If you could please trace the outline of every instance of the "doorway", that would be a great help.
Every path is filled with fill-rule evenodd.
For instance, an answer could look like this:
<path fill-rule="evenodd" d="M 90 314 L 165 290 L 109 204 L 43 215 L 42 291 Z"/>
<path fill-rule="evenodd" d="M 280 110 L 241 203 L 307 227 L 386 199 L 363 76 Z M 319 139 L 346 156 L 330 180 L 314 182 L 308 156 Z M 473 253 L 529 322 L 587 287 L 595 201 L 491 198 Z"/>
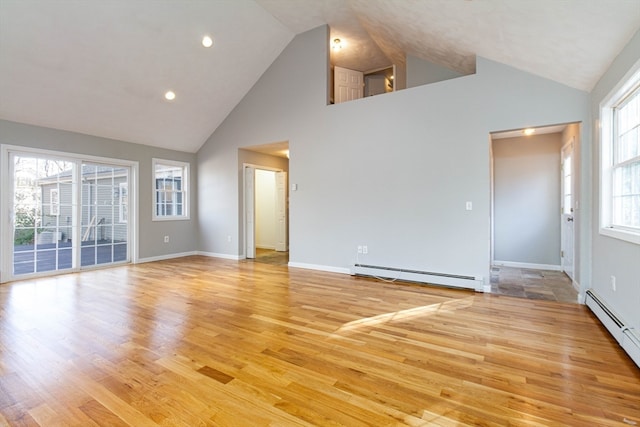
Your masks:
<path fill-rule="evenodd" d="M 573 152 L 579 138 L 579 124 L 564 124 L 528 129 L 524 129 L 492 133 L 490 142 L 491 162 L 491 278 L 492 292 L 535 299 L 577 302 L 577 291 L 574 279 L 574 260 L 575 236 L 573 228 L 576 215 L 574 211 L 575 177 L 575 156 Z"/>
<path fill-rule="evenodd" d="M 270 261 L 267 263 L 288 263 L 288 217 L 287 172 L 262 166 L 250 165 L 244 165 L 244 181 L 245 255 L 247 259 L 253 259 L 259 261 Z"/>

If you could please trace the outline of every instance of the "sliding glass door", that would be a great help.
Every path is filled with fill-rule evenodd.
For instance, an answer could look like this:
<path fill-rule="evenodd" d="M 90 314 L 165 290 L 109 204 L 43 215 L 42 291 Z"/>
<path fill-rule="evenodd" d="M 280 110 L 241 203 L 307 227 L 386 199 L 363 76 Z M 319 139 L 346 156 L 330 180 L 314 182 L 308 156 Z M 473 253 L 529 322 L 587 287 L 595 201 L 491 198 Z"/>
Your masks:
<path fill-rule="evenodd" d="M 73 197 L 76 164 L 61 159 L 14 155 L 13 160 L 13 272 L 14 276 L 33 273 L 68 269 L 72 268 L 72 241 L 74 230 L 72 219 L 75 207 Z"/>
<path fill-rule="evenodd" d="M 129 201 L 132 167 L 127 165 L 110 164 L 71 158 L 27 153 L 14 152 L 9 154 L 12 213 L 12 230 L 13 242 L 11 249 L 12 277 L 17 278 L 31 274 L 81 269 L 93 266 L 130 262 L 130 218 Z"/>

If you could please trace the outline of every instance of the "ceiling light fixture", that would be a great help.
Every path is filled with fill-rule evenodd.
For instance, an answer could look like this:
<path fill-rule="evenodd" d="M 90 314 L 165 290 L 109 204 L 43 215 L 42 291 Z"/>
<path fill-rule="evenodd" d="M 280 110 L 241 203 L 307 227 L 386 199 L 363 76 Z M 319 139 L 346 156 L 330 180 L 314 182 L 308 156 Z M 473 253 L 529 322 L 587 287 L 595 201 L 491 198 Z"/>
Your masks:
<path fill-rule="evenodd" d="M 343 47 L 341 39 L 337 38 L 335 38 L 332 43 L 332 49 L 337 50 L 341 49 Z"/>
<path fill-rule="evenodd" d="M 524 129 L 523 132 L 524 135 L 529 136 L 535 133 L 536 130 L 533 128 L 526 128 L 528 129 Z"/>
<path fill-rule="evenodd" d="M 209 36 L 204 36 L 202 40 L 202 45 L 207 48 L 211 47 L 213 44 L 213 39 Z"/>
<path fill-rule="evenodd" d="M 173 91 L 167 91 L 164 95 L 165 99 L 169 101 L 171 101 L 175 99 L 176 95 Z"/>

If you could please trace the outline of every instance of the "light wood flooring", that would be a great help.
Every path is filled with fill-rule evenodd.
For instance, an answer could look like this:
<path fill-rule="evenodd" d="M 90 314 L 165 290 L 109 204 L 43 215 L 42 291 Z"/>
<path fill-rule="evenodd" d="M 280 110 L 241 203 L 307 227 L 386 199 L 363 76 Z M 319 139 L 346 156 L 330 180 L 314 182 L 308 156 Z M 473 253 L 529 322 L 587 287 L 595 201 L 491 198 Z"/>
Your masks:
<path fill-rule="evenodd" d="M 0 425 L 25 426 L 411 426 L 640 426 L 640 371 L 585 306 L 401 283 L 389 284 L 370 279 L 263 264 L 196 257 L 120 267 L 0 285 Z"/>

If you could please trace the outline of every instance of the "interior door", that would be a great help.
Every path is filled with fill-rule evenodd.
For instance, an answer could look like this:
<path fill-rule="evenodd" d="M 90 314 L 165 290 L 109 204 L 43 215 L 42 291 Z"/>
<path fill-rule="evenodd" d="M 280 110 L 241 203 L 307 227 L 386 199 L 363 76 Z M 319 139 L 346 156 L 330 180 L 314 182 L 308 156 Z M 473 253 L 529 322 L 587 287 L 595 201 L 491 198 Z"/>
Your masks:
<path fill-rule="evenodd" d="M 358 71 L 335 66 L 334 69 L 334 103 L 339 103 L 349 101 L 356 99 L 362 98 L 364 89 L 363 84 L 363 73 Z"/>
<path fill-rule="evenodd" d="M 276 180 L 276 251 L 287 251 L 287 196 L 287 176 L 286 172 L 278 172 L 275 174 Z"/>
<path fill-rule="evenodd" d="M 561 204 L 561 263 L 562 269 L 573 281 L 574 277 L 574 225 L 573 168 L 573 139 L 564 145 L 561 152 L 562 165 L 561 190 L 562 197 Z"/>
<path fill-rule="evenodd" d="M 252 167 L 245 167 L 244 186 L 245 220 L 245 257 L 251 259 L 255 258 L 256 253 L 255 248 L 255 169 Z"/>

